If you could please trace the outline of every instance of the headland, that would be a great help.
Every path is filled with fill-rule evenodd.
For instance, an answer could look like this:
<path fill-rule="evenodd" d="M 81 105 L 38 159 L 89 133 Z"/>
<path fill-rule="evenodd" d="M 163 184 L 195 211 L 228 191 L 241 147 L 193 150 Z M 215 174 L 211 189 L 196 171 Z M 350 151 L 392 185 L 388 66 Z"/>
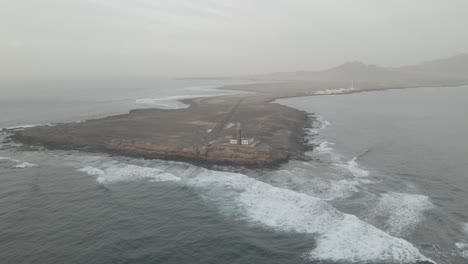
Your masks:
<path fill-rule="evenodd" d="M 304 129 L 309 124 L 307 113 L 269 102 L 284 95 L 274 92 L 270 93 L 252 89 L 255 93 L 213 97 L 186 99 L 183 103 L 190 104 L 189 108 L 168 110 L 152 108 L 131 110 L 128 114 L 117 115 L 80 122 L 58 124 L 32 127 L 13 131 L 12 139 L 31 146 L 39 146 L 48 149 L 80 150 L 90 152 L 102 152 L 136 157 L 186 161 L 196 164 L 220 164 L 250 166 L 274 166 L 291 158 L 303 159 L 307 145 L 303 143 Z M 231 89 L 235 87 L 225 87 Z"/>
<path fill-rule="evenodd" d="M 306 159 L 305 151 L 311 148 L 304 142 L 305 134 L 304 130 L 310 123 L 307 113 L 274 103 L 275 99 L 281 98 L 316 95 L 330 95 L 380 90 L 435 86 L 454 86 L 468 83 L 466 78 L 426 73 L 422 74 L 419 70 L 386 69 L 358 63 L 348 63 L 330 70 L 321 72 L 304 72 L 284 73 L 262 76 L 252 76 L 253 80 L 271 80 L 270 83 L 261 83 L 225 86 L 219 89 L 236 90 L 254 92 L 234 95 L 187 99 L 182 102 L 191 105 L 187 108 L 170 110 L 158 109 L 135 109 L 126 114 L 112 116 L 80 122 L 31 127 L 12 131 L 12 139 L 31 146 L 38 146 L 51 149 L 81 150 L 91 152 L 101 152 L 138 157 L 186 161 L 197 164 L 224 164 L 248 166 L 274 166 L 291 159 Z M 358 82 L 354 77 L 359 76 Z"/>

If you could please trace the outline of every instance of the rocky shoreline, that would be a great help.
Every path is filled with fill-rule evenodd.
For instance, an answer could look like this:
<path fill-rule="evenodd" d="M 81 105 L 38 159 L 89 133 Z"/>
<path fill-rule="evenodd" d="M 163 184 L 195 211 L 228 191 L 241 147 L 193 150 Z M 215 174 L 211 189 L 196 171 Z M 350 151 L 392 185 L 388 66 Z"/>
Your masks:
<path fill-rule="evenodd" d="M 305 141 L 306 135 L 305 129 L 311 124 L 307 113 L 271 102 L 275 98 L 270 95 L 260 94 L 250 95 L 234 95 L 204 98 L 187 99 L 183 102 L 190 104 L 190 108 L 169 110 L 155 109 L 137 109 L 123 115 L 118 115 L 76 123 L 63 123 L 50 126 L 40 126 L 8 131 L 12 133 L 9 139 L 37 148 L 97 152 L 143 158 L 182 161 L 204 166 L 215 165 L 229 165 L 249 167 L 275 167 L 291 159 L 306 159 L 304 153 L 310 148 Z M 251 147 L 226 144 L 228 138 L 235 134 L 234 124 L 241 124 L 244 135 L 257 139 L 258 144 Z M 212 129 L 220 124 L 223 126 L 209 143 L 204 141 Z M 224 120 L 228 115 L 230 120 Z M 231 112 L 236 105 L 236 110 Z"/>
<path fill-rule="evenodd" d="M 342 82 L 294 82 L 282 83 L 263 83 L 221 87 L 221 89 L 248 91 L 253 93 L 201 98 L 184 99 L 182 102 L 191 106 L 183 109 L 135 109 L 126 114 L 112 116 L 80 122 L 29 127 L 18 130 L 9 130 L 12 134 L 9 139 L 31 146 L 49 149 L 74 150 L 97 152 L 143 158 L 182 161 L 204 166 L 217 165 L 229 165 L 249 167 L 276 167 L 290 159 L 307 160 L 305 152 L 314 147 L 308 144 L 306 129 L 311 127 L 313 119 L 308 113 L 275 103 L 275 99 L 317 95 L 314 93 L 326 89 L 339 89 L 347 86 Z M 236 124 L 240 124 L 244 135 L 257 141 L 256 146 L 240 146 L 228 144 L 229 139 L 236 135 Z M 355 93 L 393 89 L 416 88 L 411 86 L 406 87 L 402 86 L 392 87 L 369 84 L 345 93 Z"/>

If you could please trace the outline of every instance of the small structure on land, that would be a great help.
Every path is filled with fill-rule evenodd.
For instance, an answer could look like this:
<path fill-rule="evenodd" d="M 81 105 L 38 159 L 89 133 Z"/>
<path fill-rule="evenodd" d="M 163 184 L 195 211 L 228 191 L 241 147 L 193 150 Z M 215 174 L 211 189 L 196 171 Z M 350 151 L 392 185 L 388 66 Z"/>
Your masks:
<path fill-rule="evenodd" d="M 231 138 L 230 137 L 229 144 L 234 145 L 239 145 L 248 146 L 253 144 L 255 140 L 253 139 L 255 138 L 243 138 L 242 135 L 242 131 L 240 127 L 240 123 L 238 123 L 236 133 L 236 138 Z"/>
<path fill-rule="evenodd" d="M 254 143 L 254 138 L 242 138 L 241 145 L 250 145 Z"/>

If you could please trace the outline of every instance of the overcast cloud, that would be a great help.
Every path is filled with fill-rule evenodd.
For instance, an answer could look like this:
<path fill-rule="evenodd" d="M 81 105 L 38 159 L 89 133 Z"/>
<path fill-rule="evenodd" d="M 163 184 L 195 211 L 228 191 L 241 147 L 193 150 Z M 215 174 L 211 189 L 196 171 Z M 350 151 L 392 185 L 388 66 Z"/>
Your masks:
<path fill-rule="evenodd" d="M 463 0 L 259 0 L 216 1 L 212 0 L 31 0 L 0 0 L 0 77 L 7 78 L 11 77 L 122 76 L 145 76 L 168 77 L 229 75 L 301 70 L 318 70 L 352 60 L 357 60 L 387 66 L 396 66 L 415 63 L 468 51 L 468 1 Z"/>

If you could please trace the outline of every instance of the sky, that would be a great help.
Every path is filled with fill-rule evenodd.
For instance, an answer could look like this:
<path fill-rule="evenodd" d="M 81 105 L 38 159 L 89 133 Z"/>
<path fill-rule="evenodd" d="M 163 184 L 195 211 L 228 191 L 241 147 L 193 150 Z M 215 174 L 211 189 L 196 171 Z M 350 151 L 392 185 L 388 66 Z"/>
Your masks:
<path fill-rule="evenodd" d="M 238 75 L 301 70 L 319 70 L 356 60 L 384 66 L 396 66 L 419 63 L 428 60 L 447 57 L 468 51 L 468 1 L 462 0 L 215 0 L 0 0 L 0 78 L 81 77 L 193 77 Z"/>

